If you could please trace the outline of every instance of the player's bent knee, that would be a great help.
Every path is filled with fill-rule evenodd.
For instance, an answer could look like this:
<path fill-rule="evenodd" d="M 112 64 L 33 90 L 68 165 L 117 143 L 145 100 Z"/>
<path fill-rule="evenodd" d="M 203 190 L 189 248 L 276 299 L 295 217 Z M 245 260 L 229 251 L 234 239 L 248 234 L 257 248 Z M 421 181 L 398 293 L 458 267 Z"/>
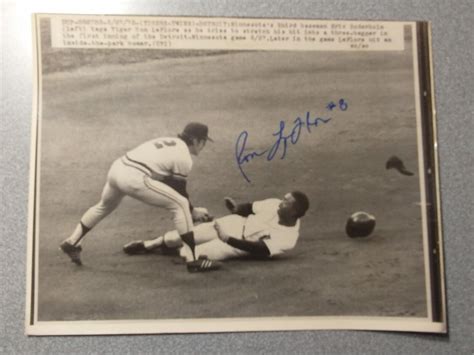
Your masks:
<path fill-rule="evenodd" d="M 169 248 L 178 248 L 182 246 L 182 241 L 180 237 L 178 232 L 175 230 L 176 231 L 172 231 L 165 233 L 164 238 L 164 244 Z"/>
<path fill-rule="evenodd" d="M 190 207 L 188 199 L 183 196 L 180 195 L 177 199 L 177 202 L 182 209 L 186 211 L 189 211 Z"/>

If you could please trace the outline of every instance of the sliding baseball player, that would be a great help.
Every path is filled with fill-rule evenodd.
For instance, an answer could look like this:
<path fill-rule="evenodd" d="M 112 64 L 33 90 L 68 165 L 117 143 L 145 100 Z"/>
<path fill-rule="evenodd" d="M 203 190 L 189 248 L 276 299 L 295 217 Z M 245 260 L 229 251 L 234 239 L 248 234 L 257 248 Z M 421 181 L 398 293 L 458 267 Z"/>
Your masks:
<path fill-rule="evenodd" d="M 283 199 L 268 199 L 251 203 L 237 204 L 230 198 L 225 199 L 226 205 L 232 214 L 220 218 L 213 222 L 203 223 L 195 227 L 194 232 L 196 244 L 195 255 L 207 261 L 223 260 L 246 255 L 252 255 L 260 257 L 272 257 L 283 253 L 294 248 L 299 236 L 300 218 L 304 216 L 309 206 L 309 200 L 304 193 L 296 191 L 285 194 Z M 167 233 L 153 240 L 141 241 L 134 241 L 124 246 L 124 252 L 131 255 L 151 252 L 158 248 L 180 248 L 180 255 L 187 259 L 191 256 L 189 248 L 183 248 L 183 244 L 179 236 L 179 232 L 175 230 Z M 208 266 L 218 268 L 218 264 Z M 202 266 L 206 268 L 206 262 Z"/>

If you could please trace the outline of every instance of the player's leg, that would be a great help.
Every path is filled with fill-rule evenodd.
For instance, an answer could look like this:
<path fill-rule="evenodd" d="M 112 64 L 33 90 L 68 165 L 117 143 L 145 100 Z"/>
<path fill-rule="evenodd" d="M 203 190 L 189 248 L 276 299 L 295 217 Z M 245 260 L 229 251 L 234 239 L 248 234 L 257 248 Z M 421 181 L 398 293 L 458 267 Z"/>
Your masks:
<path fill-rule="evenodd" d="M 154 251 L 159 248 L 165 249 L 165 250 L 182 248 L 183 244 L 182 240 L 177 230 L 173 230 L 165 233 L 165 234 L 154 239 L 144 241 L 140 240 L 133 241 L 125 245 L 123 249 L 125 253 L 132 255 L 137 254 L 141 254 Z M 198 245 L 209 241 L 218 238 L 217 233 L 214 227 L 214 222 L 206 222 L 198 225 L 194 227 L 194 234 L 195 244 Z"/>
<path fill-rule="evenodd" d="M 77 225 L 75 230 L 67 240 L 72 244 L 75 245 L 79 244 L 83 237 L 102 220 L 117 208 L 124 196 L 123 192 L 115 186 L 113 179 L 108 178 L 102 192 L 100 201 L 95 205 L 88 209 L 82 217 L 79 224 Z"/>
<path fill-rule="evenodd" d="M 87 233 L 96 225 L 117 207 L 124 195 L 120 191 L 113 187 L 107 182 L 105 186 L 99 203 L 88 209 L 81 219 L 79 223 L 76 227 L 73 232 L 60 246 L 63 251 L 70 256 L 71 260 L 81 266 L 80 253 L 82 249 L 80 245 L 81 242 Z"/>
<path fill-rule="evenodd" d="M 199 272 L 217 270 L 221 268 L 221 264 L 215 259 L 213 260 L 207 257 L 206 254 L 202 253 L 198 256 L 195 252 L 201 245 L 205 245 L 216 240 L 220 242 L 218 238 L 217 233 L 212 222 L 201 224 L 195 227 L 194 232 L 195 241 L 196 245 L 193 251 L 181 240 L 183 239 L 176 230 L 165 233 L 165 235 L 154 240 L 142 243 L 144 248 L 150 248 L 158 244 L 167 248 L 179 248 L 180 255 L 187 261 L 187 268 L 189 272 Z"/>
<path fill-rule="evenodd" d="M 197 258 L 205 256 L 207 258 L 211 260 L 221 261 L 224 260 L 241 256 L 247 255 L 248 253 L 242 250 L 234 248 L 218 239 L 215 239 L 196 246 L 195 253 Z M 187 257 L 189 252 L 185 249 L 180 249 L 180 256 Z"/>
<path fill-rule="evenodd" d="M 126 254 L 133 255 L 150 253 L 158 249 L 162 250 L 164 252 L 176 251 L 183 246 L 183 242 L 179 234 L 176 230 L 175 230 L 164 233 L 165 234 L 154 239 L 146 240 L 135 240 L 124 245 L 123 250 Z"/>
<path fill-rule="evenodd" d="M 193 230 L 193 224 L 189 201 L 183 196 L 175 190 L 162 182 L 154 180 L 147 176 L 145 176 L 142 181 L 140 188 L 136 187 L 127 193 L 129 195 L 134 198 L 153 206 L 165 208 L 173 214 L 173 222 L 180 235 L 181 235 Z"/>
<path fill-rule="evenodd" d="M 193 222 L 189 203 L 188 199 L 169 186 L 159 181 L 152 179 L 148 176 L 144 176 L 142 185 L 130 190 L 127 194 L 139 200 L 154 206 L 165 208 L 173 213 L 173 219 L 177 231 L 183 243 L 182 250 L 187 250 L 186 256 L 187 268 L 189 272 L 198 272 L 214 270 L 220 268 L 219 263 L 204 259 L 196 260 L 195 253 L 195 241 L 193 227 Z"/>
<path fill-rule="evenodd" d="M 245 218 L 237 215 L 229 215 L 216 219 L 226 230 L 228 234 L 236 238 L 241 238 L 244 222 L 245 224 Z M 194 237 L 196 246 L 205 243 L 218 238 L 217 232 L 214 226 L 216 222 L 210 222 L 202 223 L 194 227 Z M 156 238 L 148 243 L 149 246 L 163 244 L 170 248 L 179 247 L 178 233 L 175 231 L 167 232 L 164 236 Z"/>
<path fill-rule="evenodd" d="M 173 215 L 173 220 L 177 231 L 185 244 L 184 247 L 188 247 L 191 251 L 191 255 L 194 255 L 195 241 L 194 242 L 193 224 L 189 201 L 175 190 L 162 182 L 154 180 L 147 176 L 145 176 L 142 182 L 141 188 L 137 188 L 130 192 L 129 195 L 139 200 L 151 205 L 164 208 L 170 211 Z M 188 261 L 193 261 L 195 257 L 191 257 Z"/>
<path fill-rule="evenodd" d="M 159 248 L 174 249 L 182 247 L 182 240 L 177 230 L 167 232 L 163 235 L 151 240 L 138 240 L 130 242 L 124 246 L 124 252 L 131 255 L 147 253 Z M 226 231 L 230 235 L 236 238 L 241 238 L 246 218 L 238 215 L 229 215 L 216 219 Z M 214 227 L 214 221 L 194 226 L 194 237 L 196 246 L 218 238 L 217 232 Z"/>
<path fill-rule="evenodd" d="M 66 240 L 61 243 L 60 247 L 65 253 L 69 255 L 72 261 L 81 266 L 80 253 L 83 250 L 80 244 L 85 235 L 103 219 L 113 211 L 120 203 L 123 198 L 124 194 L 114 185 L 112 177 L 114 177 L 114 164 L 109 172 L 107 180 L 102 192 L 100 201 L 95 205 L 88 209 L 82 217 L 72 233 Z"/>
<path fill-rule="evenodd" d="M 197 258 L 204 256 L 209 259 L 218 261 L 241 256 L 247 255 L 247 252 L 234 248 L 223 242 L 218 237 L 217 232 L 215 232 L 214 226 L 212 226 L 214 230 L 213 238 L 210 238 L 196 246 L 195 253 Z M 217 219 L 221 226 L 226 232 L 228 234 L 235 238 L 242 238 L 243 231 L 246 220 L 244 217 L 234 214 Z M 187 252 L 186 249 L 181 249 L 180 255 L 185 257 Z"/>

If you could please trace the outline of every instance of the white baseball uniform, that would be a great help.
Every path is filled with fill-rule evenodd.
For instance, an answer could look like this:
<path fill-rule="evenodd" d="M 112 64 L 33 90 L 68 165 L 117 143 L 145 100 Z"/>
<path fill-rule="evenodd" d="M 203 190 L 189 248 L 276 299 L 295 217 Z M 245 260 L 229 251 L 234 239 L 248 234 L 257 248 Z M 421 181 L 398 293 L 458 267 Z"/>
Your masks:
<path fill-rule="evenodd" d="M 165 208 L 173 213 L 173 220 L 179 235 L 193 230 L 193 222 L 185 187 L 186 179 L 192 168 L 192 160 L 189 149 L 184 141 L 176 137 L 166 137 L 148 141 L 142 144 L 115 161 L 110 168 L 100 201 L 86 212 L 81 220 L 82 224 L 89 228 L 93 227 L 114 210 L 126 195 L 151 205 Z"/>
<path fill-rule="evenodd" d="M 286 226 L 279 224 L 279 217 L 277 213 L 281 200 L 277 199 L 267 199 L 262 201 L 254 202 L 252 206 L 253 213 L 247 217 L 233 214 L 217 219 L 225 233 L 235 238 L 253 241 L 263 241 L 269 250 L 271 256 L 279 255 L 294 248 L 297 242 L 299 235 L 300 222 L 299 218 L 294 226 Z M 207 222 L 194 227 L 194 236 L 196 244 L 195 252 L 197 258 L 201 255 L 205 255 L 212 260 L 220 260 L 247 255 L 247 252 L 233 247 L 225 243 L 220 240 L 214 227 L 214 222 Z M 181 245 L 181 241 L 176 230 L 165 234 L 164 240 L 167 246 Z M 180 252 L 182 257 L 188 257 L 189 249 L 182 248 Z"/>

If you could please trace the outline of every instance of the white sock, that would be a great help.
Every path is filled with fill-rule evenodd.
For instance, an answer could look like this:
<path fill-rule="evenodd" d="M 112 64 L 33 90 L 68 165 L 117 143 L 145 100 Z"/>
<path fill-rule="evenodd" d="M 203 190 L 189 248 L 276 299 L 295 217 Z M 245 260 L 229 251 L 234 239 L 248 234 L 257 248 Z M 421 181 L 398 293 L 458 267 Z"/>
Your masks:
<path fill-rule="evenodd" d="M 192 251 L 190 247 L 185 243 L 183 243 L 183 245 L 180 250 L 180 256 L 185 258 L 186 262 L 190 262 L 194 261 L 194 259 Z"/>
<path fill-rule="evenodd" d="M 152 240 L 148 240 L 144 241 L 144 244 L 145 248 L 151 250 L 160 247 L 163 243 L 163 236 L 161 236 L 157 238 Z"/>

